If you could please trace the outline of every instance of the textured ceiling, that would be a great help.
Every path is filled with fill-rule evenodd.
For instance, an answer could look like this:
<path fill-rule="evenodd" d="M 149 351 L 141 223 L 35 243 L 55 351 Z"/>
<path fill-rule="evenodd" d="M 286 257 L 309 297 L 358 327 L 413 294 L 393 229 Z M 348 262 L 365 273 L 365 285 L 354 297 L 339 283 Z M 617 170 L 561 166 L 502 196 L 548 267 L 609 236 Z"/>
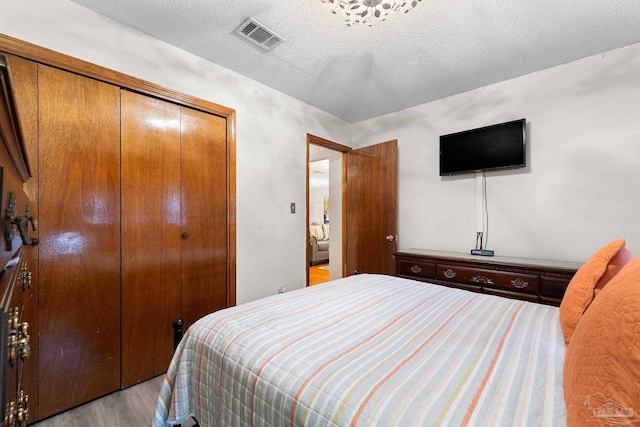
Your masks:
<path fill-rule="evenodd" d="M 396 15 L 374 26 L 345 26 L 341 18 L 328 12 L 331 8 L 317 0 L 72 0 L 77 3 L 124 24 L 246 76 L 350 122 L 357 122 L 617 48 L 640 42 L 640 0 L 425 0 L 409 13 Z M 234 31 L 247 17 L 252 17 L 285 39 L 283 44 L 268 52 L 240 38 Z"/>

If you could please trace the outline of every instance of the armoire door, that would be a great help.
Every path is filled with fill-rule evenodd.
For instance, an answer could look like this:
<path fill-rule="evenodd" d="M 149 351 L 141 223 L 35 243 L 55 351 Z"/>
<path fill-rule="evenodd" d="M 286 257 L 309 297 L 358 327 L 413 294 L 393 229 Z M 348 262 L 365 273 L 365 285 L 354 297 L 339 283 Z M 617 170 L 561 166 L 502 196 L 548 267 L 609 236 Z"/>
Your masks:
<path fill-rule="evenodd" d="M 180 107 L 171 103 L 123 90 L 122 96 L 122 321 L 123 356 L 122 361 L 122 388 L 127 387 L 165 372 L 173 352 L 172 321 L 181 315 L 181 240 Z"/>
<path fill-rule="evenodd" d="M 218 116 L 187 108 L 181 107 L 182 204 L 182 315 L 185 321 L 185 328 L 201 317 L 205 315 L 228 306 L 227 292 L 229 255 L 228 246 L 228 226 L 227 205 L 229 198 L 227 191 L 228 185 L 226 120 Z"/>
<path fill-rule="evenodd" d="M 38 68 L 39 144 L 39 202 L 40 270 L 39 331 L 40 335 L 39 372 L 40 416 L 45 417 L 120 389 L 120 328 L 121 315 L 120 272 L 120 91 L 118 87 L 40 64 Z"/>

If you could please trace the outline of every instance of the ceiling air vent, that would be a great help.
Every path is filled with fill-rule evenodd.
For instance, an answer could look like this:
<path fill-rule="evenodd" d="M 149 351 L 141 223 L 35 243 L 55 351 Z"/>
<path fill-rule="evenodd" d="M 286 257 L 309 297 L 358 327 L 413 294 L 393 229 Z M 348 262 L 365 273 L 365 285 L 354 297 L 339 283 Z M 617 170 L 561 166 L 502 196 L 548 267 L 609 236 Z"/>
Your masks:
<path fill-rule="evenodd" d="M 283 38 L 256 21 L 252 18 L 249 18 L 237 28 L 235 32 L 242 37 L 261 47 L 266 50 L 270 51 L 271 50 L 283 42 L 285 42 Z"/>

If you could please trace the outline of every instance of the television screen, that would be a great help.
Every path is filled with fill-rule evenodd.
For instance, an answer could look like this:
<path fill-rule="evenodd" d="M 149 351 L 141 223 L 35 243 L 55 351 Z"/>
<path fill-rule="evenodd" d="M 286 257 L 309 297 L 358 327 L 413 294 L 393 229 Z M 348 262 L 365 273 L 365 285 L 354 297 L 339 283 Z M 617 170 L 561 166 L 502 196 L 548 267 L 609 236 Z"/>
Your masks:
<path fill-rule="evenodd" d="M 521 168 L 526 166 L 526 122 L 524 118 L 514 121 L 440 136 L 440 176 L 468 173 L 472 173 L 491 170 Z"/>

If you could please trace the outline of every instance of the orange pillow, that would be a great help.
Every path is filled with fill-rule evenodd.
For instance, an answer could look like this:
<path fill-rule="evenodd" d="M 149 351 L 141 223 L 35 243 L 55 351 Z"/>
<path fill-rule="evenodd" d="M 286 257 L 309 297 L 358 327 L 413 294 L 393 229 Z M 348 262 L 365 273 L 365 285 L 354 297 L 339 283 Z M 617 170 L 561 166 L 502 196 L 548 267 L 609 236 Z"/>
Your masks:
<path fill-rule="evenodd" d="M 621 248 L 615 255 L 607 265 L 607 269 L 599 281 L 598 281 L 594 290 L 594 299 L 598 294 L 611 279 L 629 262 L 634 258 L 631 252 L 625 245 L 623 240 L 623 244 Z"/>
<path fill-rule="evenodd" d="M 580 267 L 570 282 L 567 288 L 559 309 L 560 322 L 566 344 L 569 344 L 572 335 L 580 319 L 598 292 L 610 281 L 631 258 L 631 254 L 625 246 L 625 240 L 618 239 L 601 248 Z"/>
<path fill-rule="evenodd" d="M 567 348 L 564 365 L 563 382 L 567 412 L 567 427 L 592 425 L 591 421 L 600 421 L 593 425 L 633 425 L 640 420 L 640 331 L 640 257 L 637 257 L 625 266 L 598 295 L 580 321 Z"/>

